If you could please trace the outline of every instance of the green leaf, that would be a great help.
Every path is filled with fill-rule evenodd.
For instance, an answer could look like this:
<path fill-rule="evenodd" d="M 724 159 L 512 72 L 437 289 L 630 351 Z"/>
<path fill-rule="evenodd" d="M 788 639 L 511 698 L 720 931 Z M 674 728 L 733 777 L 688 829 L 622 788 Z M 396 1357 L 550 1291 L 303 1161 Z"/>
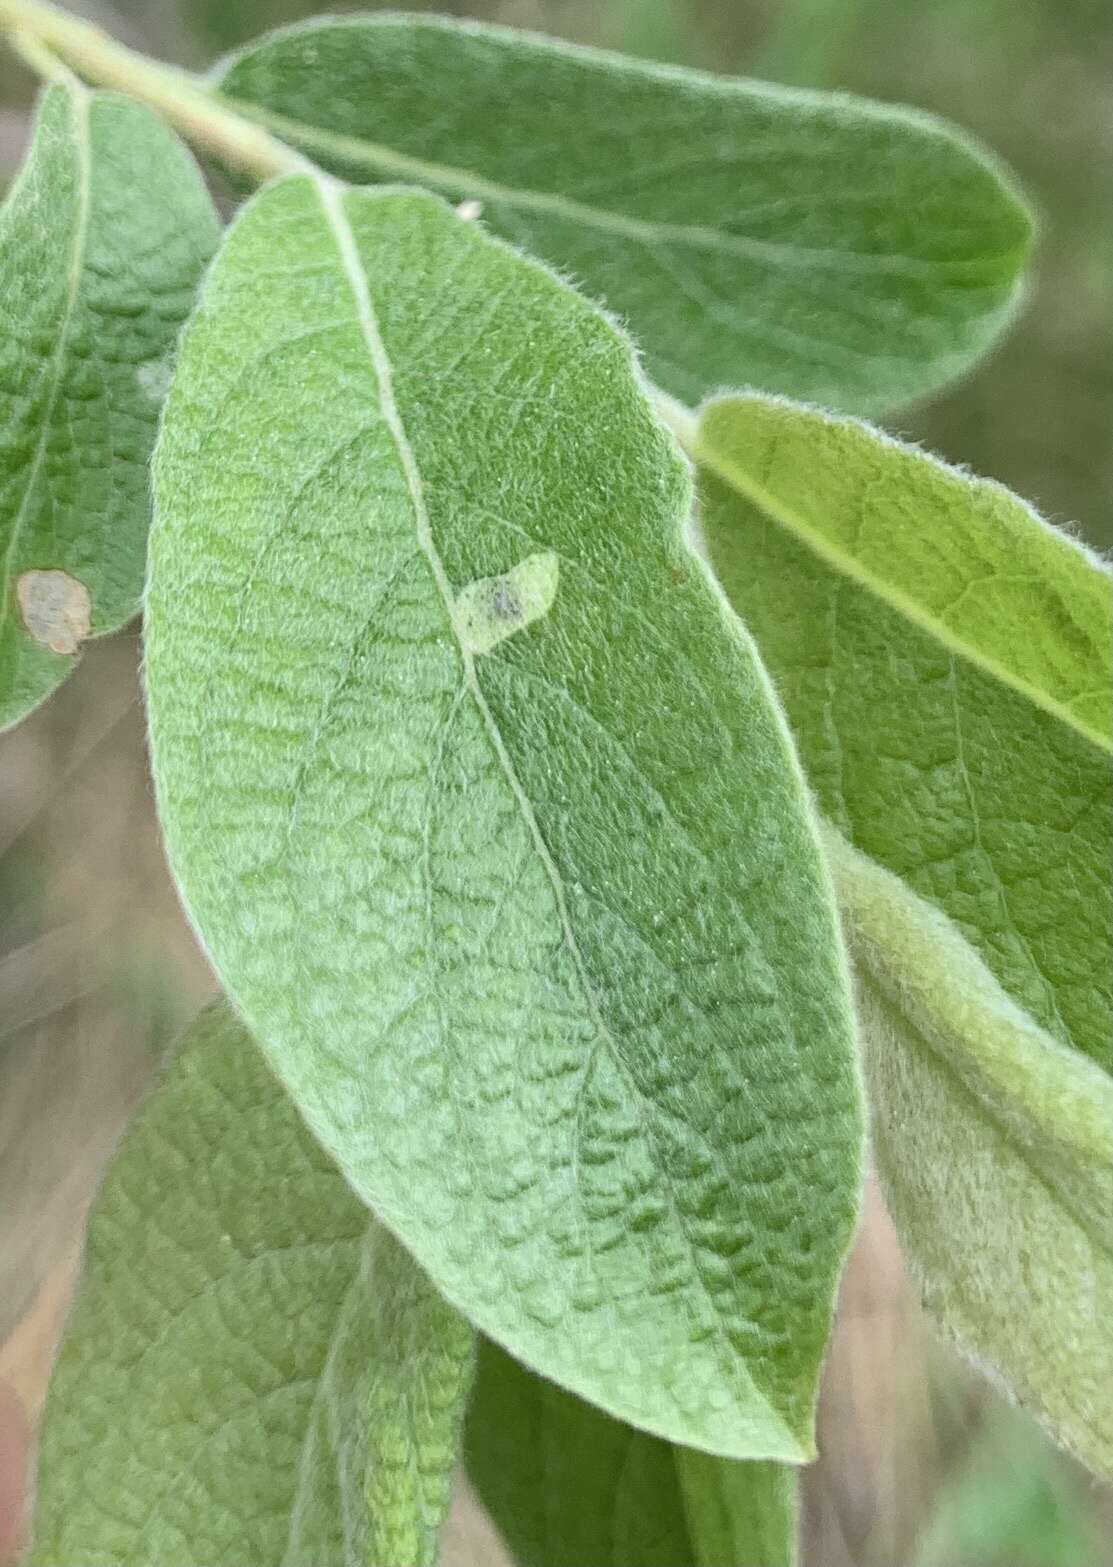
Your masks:
<path fill-rule="evenodd" d="M 934 388 L 960 373 L 987 349 L 1012 311 L 1030 239 L 1030 218 L 1007 177 L 986 154 L 931 117 L 836 95 L 808 93 L 652 64 L 481 24 L 423 16 L 385 15 L 322 21 L 272 34 L 233 56 L 218 72 L 219 87 L 333 171 L 363 184 L 403 178 L 453 198 L 480 201 L 485 224 L 562 268 L 623 318 L 644 348 L 651 378 L 691 403 L 711 389 L 738 381 L 858 411 L 880 410 Z"/>
<path fill-rule="evenodd" d="M 715 571 L 770 667 L 821 809 L 852 843 L 950 916 L 1007 992 L 1041 1027 L 1108 1067 L 1113 1064 L 1113 998 L 1109 953 L 1113 944 L 1113 794 L 1110 789 L 1110 724 L 1113 717 L 1113 601 L 1109 568 L 996 484 L 972 478 L 855 422 L 755 396 L 735 396 L 708 405 L 694 441 L 705 474 L 701 490 L 703 537 Z"/>
<path fill-rule="evenodd" d="M 124 1140 L 94 1209 L 81 1285 L 49 1396 L 41 1455 L 33 1567 L 150 1567 L 151 1563 L 367 1564 L 371 1567 L 432 1567 L 448 1502 L 473 1355 L 472 1331 L 435 1293 L 400 1245 L 374 1222 L 315 1143 L 243 1027 L 223 1005 L 204 1013 L 188 1032 L 166 1077 Z"/>
<path fill-rule="evenodd" d="M 674 1451 L 697 1567 L 798 1567 L 799 1500 L 797 1474 L 782 1464 L 722 1460 L 691 1449 L 678 1448 Z"/>
<path fill-rule="evenodd" d="M 488 1341 L 481 1341 L 476 1381 L 466 1427 L 465 1446 L 469 1475 L 520 1567 L 796 1567 L 797 1505 L 795 1471 L 781 1464 L 727 1460 L 673 1445 L 623 1424 L 525 1369 Z"/>
<path fill-rule="evenodd" d="M 573 290 L 422 191 L 350 192 L 301 176 L 267 188 L 232 228 L 187 333 L 156 459 L 147 661 L 154 765 L 169 854 L 189 909 L 228 988 L 326 1148 L 453 1303 L 529 1365 L 640 1427 L 728 1455 L 802 1460 L 811 1454 L 815 1381 L 858 1200 L 862 1127 L 847 982 L 830 889 L 787 734 L 751 646 L 680 534 L 691 501 L 689 472 L 647 403 L 627 341 Z"/>
<path fill-rule="evenodd" d="M 75 82 L 46 89 L 28 157 L 0 212 L 0 283 L 5 319 L 0 375 L 0 729 L 17 721 L 49 694 L 73 667 L 84 639 L 114 630 L 134 615 L 140 604 L 149 513 L 148 463 L 179 329 L 191 306 L 202 270 L 216 247 L 220 227 L 196 165 L 176 137 L 149 111 L 121 97 L 87 91 Z"/>
<path fill-rule="evenodd" d="M 1109 1079 L 1109 873 L 1113 818 L 1106 715 L 1094 694 L 1109 690 L 1109 575 L 1103 565 L 996 485 L 976 481 L 859 425 L 766 399 L 738 396 L 710 406 L 694 439 L 704 467 L 702 537 L 731 599 L 753 630 L 777 680 L 820 803 L 848 840 L 833 833 L 829 843 L 859 988 L 878 1166 L 906 1254 L 942 1327 L 1034 1409 L 1092 1468 L 1109 1468 L 1111 1435 L 1102 1364 L 1113 1375 L 1101 1303 L 1113 1290 L 1107 1192 L 1113 1171 L 1113 1086 Z"/>
<path fill-rule="evenodd" d="M 831 834 L 829 841 L 856 973 L 874 1121 L 874 1154 L 904 1250 L 926 1306 L 946 1330 L 1051 1429 L 1061 1443 L 1095 1471 L 1113 1476 L 1113 1341 L 1109 1333 L 1108 1304 L 1113 1298 L 1113 1234 L 1108 1196 L 1113 1189 L 1113 1081 L 1092 1061 L 1052 1037 L 1012 1002 L 950 921 L 901 882 Z"/>

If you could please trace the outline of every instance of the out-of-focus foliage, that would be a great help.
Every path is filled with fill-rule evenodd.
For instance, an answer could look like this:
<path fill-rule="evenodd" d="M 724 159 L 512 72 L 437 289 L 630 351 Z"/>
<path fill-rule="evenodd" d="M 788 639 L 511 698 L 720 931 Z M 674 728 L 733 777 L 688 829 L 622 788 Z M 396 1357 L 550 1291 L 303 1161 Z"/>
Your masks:
<path fill-rule="evenodd" d="M 1021 1415 L 1000 1405 L 984 1424 L 978 1440 L 940 1495 L 913 1560 L 913 1567 L 1031 1567 L 1103 1567 L 1108 1558 L 1093 1515 L 1086 1509 L 1081 1484 L 1061 1457 L 1045 1444 L 1034 1427 Z"/>

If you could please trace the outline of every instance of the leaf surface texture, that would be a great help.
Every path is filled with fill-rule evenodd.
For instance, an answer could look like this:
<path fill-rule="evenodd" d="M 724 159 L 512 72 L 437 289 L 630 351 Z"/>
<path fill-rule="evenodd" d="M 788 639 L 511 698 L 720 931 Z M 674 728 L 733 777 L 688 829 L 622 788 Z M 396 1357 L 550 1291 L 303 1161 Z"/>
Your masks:
<path fill-rule="evenodd" d="M 857 977 L 877 1163 L 899 1233 L 927 1304 L 947 1331 L 1043 1419 L 1065 1445 L 1102 1473 L 1113 1461 L 1104 1306 L 1113 1291 L 1109 1197 L 1113 1175 L 1113 1102 L 1109 966 L 1113 796 L 1110 786 L 1110 576 L 1105 565 L 997 485 L 973 479 L 858 423 L 750 395 L 719 400 L 705 410 L 694 442 L 703 464 L 701 536 L 728 595 L 754 632 L 778 685 L 821 807 L 836 825 L 828 841 Z"/>
<path fill-rule="evenodd" d="M 691 496 L 688 470 L 646 401 L 627 341 L 573 290 L 422 191 L 346 192 L 307 177 L 277 183 L 251 202 L 231 231 L 188 331 L 156 461 L 147 666 L 156 782 L 172 862 L 191 913 L 227 986 L 308 1119 L 349 1179 L 463 1312 L 527 1363 L 634 1424 L 717 1452 L 799 1460 L 811 1452 L 815 1379 L 858 1200 L 861 1124 L 847 985 L 830 890 L 791 746 L 755 653 L 680 534 Z"/>
<path fill-rule="evenodd" d="M 1107 565 L 996 484 L 976 480 L 860 424 L 755 395 L 713 401 L 703 413 L 695 445 L 703 468 L 701 511 L 705 546 L 729 598 L 754 634 L 777 686 L 823 814 L 856 846 L 950 916 L 1014 1001 L 1054 1036 L 1108 1067 L 1113 1063 L 1113 883 L 1113 797 L 1110 762 L 1113 689 L 1113 583 Z"/>
<path fill-rule="evenodd" d="M 1012 1002 L 947 918 L 891 875 L 831 835 L 831 849 L 858 977 L 858 996 L 874 1120 L 874 1151 L 903 1248 L 926 1306 L 942 1326 L 1094 1472 L 1113 1476 L 1113 1348 L 1108 1331 L 1108 1304 L 1113 1298 L 1113 1082 L 1094 1062 L 1053 1038 Z"/>

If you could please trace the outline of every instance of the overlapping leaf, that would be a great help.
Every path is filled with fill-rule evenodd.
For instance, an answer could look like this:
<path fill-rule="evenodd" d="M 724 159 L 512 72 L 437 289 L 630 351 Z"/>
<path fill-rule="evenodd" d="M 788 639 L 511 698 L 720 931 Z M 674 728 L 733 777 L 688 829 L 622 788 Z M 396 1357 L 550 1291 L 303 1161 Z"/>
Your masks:
<path fill-rule="evenodd" d="M 856 424 L 751 395 L 711 404 L 694 439 L 703 461 L 703 536 L 719 576 L 769 661 L 822 807 L 848 840 L 835 855 L 866 1017 L 878 1161 L 906 1250 L 943 1325 L 1009 1382 L 1095 1468 L 1110 1465 L 1110 1435 L 1101 1412 L 1098 1296 L 1111 1267 L 1108 1217 L 1111 903 L 1113 816 L 1109 749 L 1113 606 L 1106 566 L 996 485 L 976 481 Z"/>
<path fill-rule="evenodd" d="M 65 679 L 85 638 L 116 629 L 136 612 L 142 588 L 149 509 L 148 463 L 177 333 L 192 304 L 198 280 L 218 241 L 218 220 L 192 157 L 159 119 L 135 103 L 106 93 L 90 93 L 75 82 L 46 89 L 26 163 L 0 211 L 0 287 L 5 307 L 0 382 L 0 728 L 17 721 Z"/>
<path fill-rule="evenodd" d="M 857 411 L 881 410 L 952 378 L 985 350 L 1010 312 L 1029 239 L 1029 219 L 1010 184 L 988 156 L 930 117 L 835 95 L 813 94 L 649 64 L 494 27 L 424 16 L 383 15 L 329 20 L 272 34 L 235 55 L 217 74 L 220 87 L 332 170 L 364 183 L 403 178 L 482 205 L 485 224 L 564 269 L 627 322 L 644 350 L 652 379 L 686 401 L 739 381 Z"/>
<path fill-rule="evenodd" d="M 488 1341 L 480 1345 L 476 1382 L 464 1443 L 469 1474 L 520 1567 L 793 1567 L 797 1559 L 796 1472 L 784 1465 L 722 1459 L 671 1444 L 628 1427 L 522 1368 Z"/>
<path fill-rule="evenodd" d="M 797 1461 L 811 1453 L 815 1379 L 858 1198 L 861 1116 L 845 975 L 828 885 L 790 743 L 753 650 L 680 535 L 690 498 L 689 473 L 645 400 L 628 343 L 572 290 L 421 191 L 348 192 L 308 176 L 274 184 L 247 206 L 229 235 L 186 336 L 156 460 L 147 665 L 155 773 L 171 858 L 189 908 L 227 985 L 324 1144 L 450 1299 L 527 1363 L 635 1424 L 712 1451 Z"/>
<path fill-rule="evenodd" d="M 1106 1308 L 1113 1295 L 1113 1081 L 1095 1063 L 1054 1039 L 1012 1003 L 950 921 L 891 875 L 832 836 L 831 849 L 858 978 L 859 1008 L 868 1062 L 877 1159 L 893 1216 L 926 1305 L 950 1335 L 976 1354 L 1077 1456 L 1099 1473 L 1113 1474 L 1113 1353 Z"/>
<path fill-rule="evenodd" d="M 1014 1000 L 1048 1031 L 1109 1067 L 1113 1058 L 1113 885 L 1108 874 L 1113 842 L 1110 754 L 1113 719 L 1113 584 L 1106 566 L 998 485 L 974 480 L 858 424 L 757 396 L 712 402 L 701 421 L 696 444 L 707 473 L 702 493 L 703 529 L 715 570 L 770 666 L 822 810 L 852 843 L 949 915 Z"/>
<path fill-rule="evenodd" d="M 202 1562 L 268 1567 L 277 1562 L 378 1567 L 432 1567 L 448 1502 L 472 1360 L 472 1331 L 438 1298 L 403 1249 L 376 1224 L 317 1146 L 243 1028 L 220 1006 L 201 1016 L 117 1156 L 94 1211 L 82 1284 L 51 1390 L 44 1431 L 33 1561 L 34 1567 Z"/>

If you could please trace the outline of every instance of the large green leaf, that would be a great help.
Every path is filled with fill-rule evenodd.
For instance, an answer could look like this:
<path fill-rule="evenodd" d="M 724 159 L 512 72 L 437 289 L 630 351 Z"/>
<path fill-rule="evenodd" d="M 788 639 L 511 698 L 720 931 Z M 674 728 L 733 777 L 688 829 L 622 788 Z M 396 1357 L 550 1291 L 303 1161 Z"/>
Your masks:
<path fill-rule="evenodd" d="M 925 116 L 836 95 L 807 93 L 649 64 L 490 26 L 424 16 L 382 15 L 324 21 L 272 34 L 232 57 L 218 72 L 218 85 L 332 170 L 361 182 L 403 179 L 482 204 L 484 223 L 566 270 L 630 324 L 654 380 L 689 403 L 722 384 L 745 383 L 860 411 L 878 410 L 923 393 L 959 373 L 985 350 L 1011 311 L 1031 223 L 1008 179 L 988 157 L 946 126 Z"/>
<path fill-rule="evenodd" d="M 190 911 L 230 991 L 326 1147 L 453 1302 L 527 1363 L 638 1426 L 726 1454 L 799 1460 L 811 1454 L 815 1380 L 858 1199 L 861 1118 L 849 1003 L 830 890 L 791 746 L 754 651 L 680 534 L 691 496 L 688 470 L 646 401 L 627 341 L 571 289 L 423 192 L 350 192 L 300 176 L 262 192 L 232 228 L 186 336 L 156 459 L 147 661 L 154 766 L 170 856 Z"/>
<path fill-rule="evenodd" d="M 1113 1464 L 1107 1385 L 1112 1374 L 1102 1302 L 1113 1292 L 1108 1196 L 1113 1168 L 1109 938 L 1113 798 L 1109 771 L 1110 579 L 1103 565 L 995 485 L 980 483 L 854 423 L 750 396 L 711 405 L 693 441 L 705 460 L 702 533 L 717 571 L 770 661 L 821 804 L 843 831 L 829 841 L 860 991 L 878 1165 L 904 1247 L 929 1305 L 946 1330 L 1015 1390 L 1093 1468 Z"/>
<path fill-rule="evenodd" d="M 116 629 L 137 611 L 142 588 L 149 509 L 148 464 L 177 334 L 218 238 L 218 221 L 193 159 L 162 122 L 141 106 L 110 94 L 90 93 L 75 82 L 49 87 L 43 97 L 28 157 L 0 212 L 0 291 L 5 305 L 0 374 L 0 728 L 13 724 L 51 692 L 71 670 L 83 639 Z"/>
<path fill-rule="evenodd" d="M 241 1024 L 222 1005 L 203 1014 L 187 1034 L 165 1079 L 128 1133 L 94 1209 L 82 1281 L 49 1398 L 41 1447 L 34 1567 L 135 1567 L 179 1563 L 306 1567 L 432 1567 L 450 1494 L 463 1409 L 471 1373 L 473 1335 L 465 1322 L 437 1297 L 407 1254 L 368 1214 L 312 1138 Z"/>
<path fill-rule="evenodd" d="M 1113 585 L 1107 566 L 996 484 L 971 478 L 857 423 L 754 395 L 714 401 L 704 412 L 693 443 L 704 466 L 701 528 L 715 571 L 770 666 L 820 806 L 851 842 L 949 915 L 1014 1000 L 1051 1033 L 1109 1067 L 1113 1062 L 1113 879 L 1113 797 L 1110 756 L 1113 721 Z"/>
<path fill-rule="evenodd" d="M 797 1560 L 796 1472 L 784 1465 L 723 1459 L 675 1446 L 623 1424 L 526 1370 L 488 1341 L 482 1341 L 464 1444 L 469 1474 L 520 1567 L 793 1567 Z"/>

